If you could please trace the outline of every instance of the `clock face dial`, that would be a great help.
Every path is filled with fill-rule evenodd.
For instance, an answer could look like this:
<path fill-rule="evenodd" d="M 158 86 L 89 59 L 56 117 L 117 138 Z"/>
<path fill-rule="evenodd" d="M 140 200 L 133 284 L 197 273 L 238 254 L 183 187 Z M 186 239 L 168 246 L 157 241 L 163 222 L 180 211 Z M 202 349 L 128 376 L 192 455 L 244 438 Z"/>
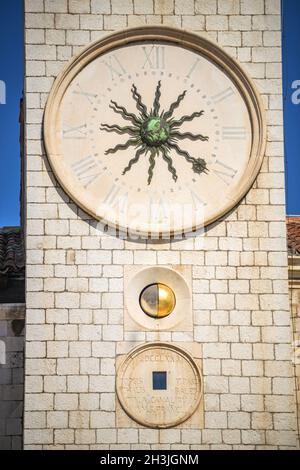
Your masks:
<path fill-rule="evenodd" d="M 238 202 L 245 177 L 251 166 L 255 141 L 253 112 L 237 79 L 205 53 L 167 39 L 146 38 L 135 40 L 94 53 L 82 66 L 70 68 L 54 87 L 54 99 L 49 99 L 45 122 L 46 148 L 54 171 L 65 189 L 78 204 L 95 217 L 132 234 L 169 235 L 190 231 L 214 220 Z"/>

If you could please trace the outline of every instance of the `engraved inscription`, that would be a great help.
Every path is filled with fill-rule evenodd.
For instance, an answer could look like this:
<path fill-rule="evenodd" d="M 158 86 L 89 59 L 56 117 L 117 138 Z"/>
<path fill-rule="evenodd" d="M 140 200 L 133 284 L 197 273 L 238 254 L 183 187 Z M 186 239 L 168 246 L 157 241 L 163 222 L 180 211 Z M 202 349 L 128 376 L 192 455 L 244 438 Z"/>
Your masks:
<path fill-rule="evenodd" d="M 152 344 L 139 348 L 141 352 L 127 358 L 118 372 L 117 384 L 118 396 L 125 410 L 139 422 L 149 427 L 168 427 L 182 422 L 192 415 L 199 404 L 201 393 L 201 381 L 200 374 L 196 366 L 187 354 L 170 345 L 163 347 Z M 153 372 L 166 374 L 168 387 L 153 389 Z"/>

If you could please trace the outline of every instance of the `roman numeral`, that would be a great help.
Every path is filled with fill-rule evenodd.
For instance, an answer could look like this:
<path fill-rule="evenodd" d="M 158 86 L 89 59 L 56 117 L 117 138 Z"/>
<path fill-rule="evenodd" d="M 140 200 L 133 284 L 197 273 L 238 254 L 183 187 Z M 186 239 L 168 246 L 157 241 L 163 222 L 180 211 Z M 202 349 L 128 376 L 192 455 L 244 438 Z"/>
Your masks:
<path fill-rule="evenodd" d="M 149 214 L 151 218 L 151 219 L 150 223 L 154 221 L 154 223 L 160 223 L 168 219 L 170 212 L 170 208 L 167 202 L 167 201 L 162 198 L 156 200 L 152 198 L 150 198 L 150 210 Z"/>
<path fill-rule="evenodd" d="M 223 127 L 222 132 L 222 136 L 223 140 L 245 140 L 247 135 L 246 128 L 244 127 Z"/>
<path fill-rule="evenodd" d="M 115 202 L 116 197 L 117 197 L 120 191 L 120 187 L 116 185 L 113 185 L 110 189 L 105 198 L 103 202 L 104 204 L 113 205 Z"/>
<path fill-rule="evenodd" d="M 217 165 L 218 169 L 213 168 L 212 170 L 214 174 L 218 177 L 228 186 L 235 176 L 237 172 L 237 170 L 236 170 L 231 167 L 226 165 L 218 160 L 216 160 L 214 165 Z"/>
<path fill-rule="evenodd" d="M 228 87 L 228 88 L 217 94 L 211 97 L 212 100 L 215 104 L 220 102 L 234 95 L 234 90 L 230 87 Z"/>
<path fill-rule="evenodd" d="M 117 77 L 121 77 L 126 71 L 117 56 L 113 55 L 102 61 L 108 68 L 110 71 L 111 75 L 111 79 L 114 80 L 116 76 Z"/>
<path fill-rule="evenodd" d="M 96 180 L 101 173 L 100 169 L 99 169 L 98 165 L 92 156 L 88 156 L 76 162 L 71 166 L 80 183 L 86 188 L 94 181 Z"/>
<path fill-rule="evenodd" d="M 168 223 L 170 221 L 170 217 L 174 218 L 174 215 L 172 215 L 172 208 L 164 198 L 155 195 L 149 198 L 148 214 L 147 215 L 149 227 L 149 235 L 151 239 L 158 239 L 159 237 L 156 231 L 159 225 Z M 176 212 L 176 217 L 178 215 Z"/>
<path fill-rule="evenodd" d="M 145 69 L 147 66 L 151 69 L 164 69 L 165 67 L 165 48 L 162 46 L 142 46 L 143 51 L 146 58 L 144 63 L 141 69 Z"/>
<path fill-rule="evenodd" d="M 200 60 L 198 57 L 192 66 L 188 74 L 187 73 L 187 78 L 190 78 L 197 66 L 200 61 Z"/>
<path fill-rule="evenodd" d="M 90 93 L 83 91 L 79 84 L 76 84 L 76 87 L 77 89 L 73 91 L 73 94 L 78 95 L 84 96 L 89 102 L 91 104 L 93 104 L 93 102 L 96 98 L 97 100 L 98 95 L 93 93 Z"/>
<path fill-rule="evenodd" d="M 66 126 L 65 127 L 63 130 L 63 139 L 75 139 L 79 140 L 86 139 L 87 135 L 87 124 L 85 124 L 78 126 L 74 127 Z"/>
<path fill-rule="evenodd" d="M 121 189 L 120 187 L 116 185 L 112 185 L 105 198 L 103 202 L 103 203 L 107 205 L 111 208 L 117 209 L 119 212 L 124 213 L 127 211 L 128 203 L 128 192 L 124 194 L 120 193 Z"/>
<path fill-rule="evenodd" d="M 126 193 L 118 199 L 118 208 L 121 213 L 125 213 L 127 211 L 128 205 L 128 193 Z"/>
<path fill-rule="evenodd" d="M 196 209 L 200 206 L 201 208 L 207 205 L 207 203 L 200 198 L 193 190 L 190 190 L 190 192 L 194 208 Z"/>

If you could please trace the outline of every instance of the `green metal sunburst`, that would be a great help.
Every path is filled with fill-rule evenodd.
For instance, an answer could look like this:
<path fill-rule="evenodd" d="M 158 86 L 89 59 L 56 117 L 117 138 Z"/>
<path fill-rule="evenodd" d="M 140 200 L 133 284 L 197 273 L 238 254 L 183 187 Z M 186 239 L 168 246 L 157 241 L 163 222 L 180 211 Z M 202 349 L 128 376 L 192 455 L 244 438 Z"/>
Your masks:
<path fill-rule="evenodd" d="M 208 141 L 209 138 L 200 134 L 194 134 L 187 132 L 181 134 L 178 130 L 183 123 L 187 121 L 192 121 L 194 118 L 203 116 L 204 111 L 195 112 L 190 115 L 186 115 L 177 120 L 173 118 L 173 114 L 186 94 L 186 90 L 178 96 L 177 100 L 171 104 L 169 110 L 160 112 L 161 82 L 159 80 L 157 85 L 152 109 L 149 113 L 147 108 L 143 102 L 141 96 L 138 92 L 136 87 L 133 83 L 131 90 L 133 98 L 140 116 L 128 112 L 123 106 L 118 105 L 115 101 L 111 100 L 110 108 L 116 113 L 121 115 L 124 120 L 131 122 L 132 126 L 121 127 L 116 124 L 112 125 L 101 123 L 100 129 L 107 132 L 114 132 L 118 134 L 128 134 L 130 137 L 126 143 L 117 145 L 105 151 L 105 155 L 112 154 L 130 147 L 135 147 L 136 152 L 134 156 L 123 171 L 123 175 L 132 169 L 133 164 L 137 163 L 141 156 L 150 153 L 149 159 L 148 178 L 148 185 L 152 182 L 153 170 L 155 166 L 155 158 L 160 155 L 166 162 L 173 179 L 176 183 L 178 177 L 170 153 L 173 149 L 177 154 L 184 157 L 192 166 L 193 172 L 199 174 L 208 172 L 206 161 L 202 158 L 195 158 L 190 156 L 188 152 L 182 149 L 177 145 L 177 141 L 187 139 L 194 141 Z"/>

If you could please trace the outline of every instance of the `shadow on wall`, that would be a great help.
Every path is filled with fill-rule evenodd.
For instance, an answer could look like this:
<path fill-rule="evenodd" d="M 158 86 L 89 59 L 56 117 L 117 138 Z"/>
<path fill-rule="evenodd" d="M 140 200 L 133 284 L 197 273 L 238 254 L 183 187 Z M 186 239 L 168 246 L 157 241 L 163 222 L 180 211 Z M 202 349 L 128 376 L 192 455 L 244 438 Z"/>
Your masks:
<path fill-rule="evenodd" d="M 22 305 L 8 305 L 2 304 L 0 307 L 0 450 L 18 450 L 22 449 L 22 436 L 24 377 L 24 313 L 25 307 Z"/>

